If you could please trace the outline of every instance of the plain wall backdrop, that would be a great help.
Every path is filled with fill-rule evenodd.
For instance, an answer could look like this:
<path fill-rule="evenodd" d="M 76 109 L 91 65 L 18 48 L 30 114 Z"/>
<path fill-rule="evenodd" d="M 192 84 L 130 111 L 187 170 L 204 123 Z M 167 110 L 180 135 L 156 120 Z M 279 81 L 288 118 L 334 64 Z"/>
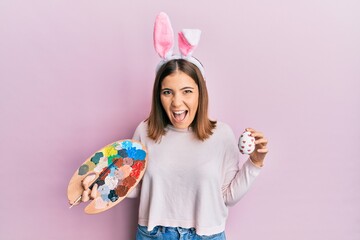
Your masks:
<path fill-rule="evenodd" d="M 79 165 L 94 152 L 110 142 L 130 137 L 138 123 L 148 116 L 155 69 L 159 59 L 153 48 L 152 32 L 155 17 L 161 10 L 169 13 L 175 33 L 184 28 L 198 28 L 202 30 L 202 39 L 194 54 L 205 66 L 209 93 L 211 118 L 229 123 L 238 137 L 245 127 L 252 127 L 264 132 L 269 141 L 269 152 L 263 171 L 248 194 L 235 206 L 231 208 L 226 231 L 229 240 L 286 240 L 360 240 L 360 167 L 359 154 L 360 132 L 360 2 L 356 0 L 252 1 L 194 1 L 188 0 L 118 1 L 2 0 L 0 4 L 0 137 L 1 162 L 0 240 L 78 240 L 132 240 L 136 229 L 138 200 L 127 199 L 109 211 L 96 215 L 83 214 L 84 204 L 69 210 L 66 194 L 68 182 Z"/>

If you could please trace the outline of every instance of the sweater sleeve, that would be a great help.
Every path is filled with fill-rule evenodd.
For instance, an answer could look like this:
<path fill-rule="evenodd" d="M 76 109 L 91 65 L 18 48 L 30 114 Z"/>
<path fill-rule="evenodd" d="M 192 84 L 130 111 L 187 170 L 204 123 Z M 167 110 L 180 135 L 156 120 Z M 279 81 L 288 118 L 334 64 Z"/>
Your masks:
<path fill-rule="evenodd" d="M 256 166 L 251 162 L 250 157 L 239 169 L 239 163 L 240 153 L 237 146 L 235 136 L 231 130 L 231 138 L 225 143 L 224 164 L 223 170 L 224 178 L 222 189 L 223 197 L 226 205 L 231 206 L 235 205 L 246 193 L 250 188 L 252 184 L 260 172 L 261 168 Z"/>

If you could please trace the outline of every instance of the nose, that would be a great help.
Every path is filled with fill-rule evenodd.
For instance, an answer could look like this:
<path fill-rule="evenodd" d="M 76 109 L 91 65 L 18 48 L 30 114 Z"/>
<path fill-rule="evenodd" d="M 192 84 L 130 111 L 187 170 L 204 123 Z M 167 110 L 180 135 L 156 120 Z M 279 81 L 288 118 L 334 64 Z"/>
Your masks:
<path fill-rule="evenodd" d="M 172 101 L 171 103 L 173 107 L 177 107 L 181 106 L 181 105 L 183 101 L 181 95 L 177 94 L 174 94 L 173 99 L 172 97 Z"/>

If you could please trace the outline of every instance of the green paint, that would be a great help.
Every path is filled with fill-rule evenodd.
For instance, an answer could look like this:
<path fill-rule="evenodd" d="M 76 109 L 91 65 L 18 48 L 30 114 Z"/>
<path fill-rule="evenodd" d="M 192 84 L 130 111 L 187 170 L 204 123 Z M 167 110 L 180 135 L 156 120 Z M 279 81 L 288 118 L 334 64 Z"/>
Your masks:
<path fill-rule="evenodd" d="M 85 175 L 89 170 L 89 166 L 85 164 L 83 165 L 79 168 L 78 175 Z"/>

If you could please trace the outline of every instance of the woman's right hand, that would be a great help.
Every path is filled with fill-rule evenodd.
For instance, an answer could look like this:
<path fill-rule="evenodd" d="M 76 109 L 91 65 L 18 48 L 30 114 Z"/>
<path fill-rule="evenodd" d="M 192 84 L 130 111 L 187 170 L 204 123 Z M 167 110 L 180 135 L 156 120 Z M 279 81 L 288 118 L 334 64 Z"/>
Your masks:
<path fill-rule="evenodd" d="M 81 200 L 82 202 L 86 202 L 92 199 L 96 198 L 98 185 L 95 183 L 92 188 L 92 189 L 89 188 L 94 181 L 96 177 L 96 174 L 93 173 L 88 175 L 83 179 L 82 184 L 82 185 L 84 189 Z"/>
<path fill-rule="evenodd" d="M 91 190 L 90 187 L 92 183 L 93 183 L 96 178 L 96 174 L 94 173 L 92 173 L 88 175 L 83 179 L 81 184 L 84 190 L 82 193 L 81 197 L 81 202 L 82 202 L 86 202 L 92 199 L 96 198 L 98 185 L 95 183 L 92 188 Z M 71 203 L 70 201 L 70 205 L 78 205 L 80 202 L 79 200 L 78 202 L 74 203 Z"/>

